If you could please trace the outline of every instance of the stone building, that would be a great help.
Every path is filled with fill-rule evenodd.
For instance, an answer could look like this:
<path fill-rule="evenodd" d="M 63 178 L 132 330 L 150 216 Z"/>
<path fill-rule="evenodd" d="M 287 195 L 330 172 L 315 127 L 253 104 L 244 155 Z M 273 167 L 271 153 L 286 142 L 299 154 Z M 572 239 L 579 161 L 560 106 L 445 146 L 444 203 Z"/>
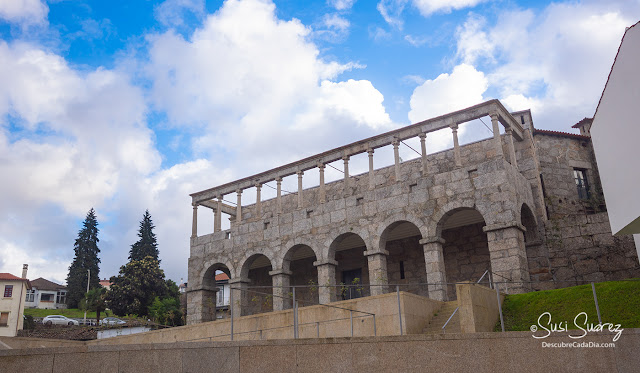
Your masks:
<path fill-rule="evenodd" d="M 402 290 L 440 300 L 456 299 L 454 282 L 477 280 L 489 269 L 495 281 L 508 282 L 510 292 L 572 285 L 581 280 L 598 281 L 640 276 L 640 268 L 632 237 L 615 238 L 611 234 L 589 136 L 534 129 L 530 111 L 509 113 L 498 100 L 492 100 L 469 108 L 418 123 L 334 149 L 252 176 L 192 194 L 193 224 L 190 246 L 187 324 L 213 320 L 215 313 L 215 273 L 221 271 L 229 276 L 232 287 L 233 313 L 238 316 L 291 308 L 291 285 L 312 285 L 305 288 L 296 288 L 296 299 L 306 303 L 327 303 L 353 297 L 383 294 L 403 284 Z M 493 137 L 461 146 L 457 136 L 458 125 L 484 117 L 491 121 Z M 428 154 L 425 139 L 431 132 L 450 128 L 454 149 Z M 411 138 L 420 138 L 420 158 L 402 162 L 398 153 L 401 142 Z M 198 207 L 212 209 L 214 216 L 213 233 L 198 236 Z M 369 172 L 361 175 L 349 175 L 350 156 L 368 154 Z M 344 175 L 342 180 L 325 183 L 324 173 L 326 164 L 342 159 Z M 394 162 L 390 167 L 375 168 L 375 151 L 386 146 L 393 146 Z M 297 174 L 298 192 L 282 195 L 282 178 Z M 311 172 L 319 172 L 319 186 L 303 188 L 303 176 Z M 267 183 L 276 185 L 277 197 L 261 200 L 261 189 Z M 242 205 L 242 194 L 247 188 L 256 192 L 256 203 Z M 231 219 L 230 229 L 221 230 L 223 213 Z M 234 194 L 238 204 L 233 206 L 222 200 Z"/>

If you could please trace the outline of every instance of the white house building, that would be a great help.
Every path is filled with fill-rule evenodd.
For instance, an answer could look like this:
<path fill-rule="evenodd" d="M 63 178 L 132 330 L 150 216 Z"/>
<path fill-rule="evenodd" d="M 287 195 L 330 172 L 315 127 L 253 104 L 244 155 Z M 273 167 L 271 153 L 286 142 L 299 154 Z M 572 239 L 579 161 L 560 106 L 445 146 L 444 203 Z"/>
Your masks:
<path fill-rule="evenodd" d="M 38 278 L 38 279 L 31 281 L 31 289 L 27 291 L 25 299 L 26 303 L 25 304 L 27 308 L 56 309 L 66 308 L 66 292 L 67 294 L 66 286 L 58 284 L 43 278 Z"/>
<path fill-rule="evenodd" d="M 24 300 L 26 292 L 30 289 L 30 284 L 26 277 L 28 265 L 24 264 L 23 268 L 22 277 L 18 277 L 9 273 L 0 273 L 0 291 L 2 291 L 2 296 L 0 299 L 0 336 L 16 336 L 18 331 L 23 328 L 23 315 L 25 304 Z"/>
<path fill-rule="evenodd" d="M 610 220 L 613 235 L 634 234 L 637 249 L 640 256 L 640 195 L 637 190 L 640 183 L 640 172 L 638 172 L 640 161 L 640 148 L 638 144 L 640 137 L 640 116 L 637 109 L 640 102 L 640 21 L 626 30 L 602 94 L 590 129 Z"/>

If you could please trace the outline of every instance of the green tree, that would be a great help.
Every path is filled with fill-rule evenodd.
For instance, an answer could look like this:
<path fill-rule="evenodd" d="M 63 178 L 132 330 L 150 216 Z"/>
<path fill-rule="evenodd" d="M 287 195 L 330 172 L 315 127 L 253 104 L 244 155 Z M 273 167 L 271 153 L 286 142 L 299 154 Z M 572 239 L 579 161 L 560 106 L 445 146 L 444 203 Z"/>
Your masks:
<path fill-rule="evenodd" d="M 169 296 L 164 297 L 156 297 L 149 310 L 149 314 L 155 322 L 165 325 L 178 326 L 182 325 L 182 313 L 180 309 L 180 304 L 179 299 Z"/>
<path fill-rule="evenodd" d="M 69 308 L 77 308 L 80 300 L 83 299 L 87 289 L 88 269 L 90 273 L 89 285 L 90 289 L 99 287 L 99 266 L 100 260 L 98 257 L 99 250 L 98 245 L 98 225 L 94 209 L 92 207 L 87 214 L 82 228 L 79 232 L 74 245 L 75 256 L 69 269 L 67 280 L 67 304 Z"/>
<path fill-rule="evenodd" d="M 129 261 L 137 260 L 141 260 L 147 256 L 150 256 L 159 262 L 159 251 L 157 248 L 157 243 L 155 234 L 153 232 L 154 226 L 149 212 L 147 209 L 140 224 L 138 235 L 139 240 L 131 246 L 129 257 Z"/>
<path fill-rule="evenodd" d="M 111 277 L 111 286 L 106 299 L 107 305 L 116 315 L 123 316 L 130 314 L 135 314 L 139 316 L 147 316 L 149 312 L 149 308 L 156 297 L 164 297 L 167 293 L 167 285 L 164 279 L 164 272 L 159 266 L 159 262 L 149 255 L 141 260 L 133 260 L 120 268 L 119 275 Z"/>
<path fill-rule="evenodd" d="M 101 312 L 105 311 L 107 307 L 106 304 L 106 297 L 107 291 L 104 287 L 100 287 L 91 290 L 85 294 L 85 297 L 80 303 L 81 308 L 90 311 L 96 311 L 97 321 L 99 325 L 100 320 L 100 316 Z"/>

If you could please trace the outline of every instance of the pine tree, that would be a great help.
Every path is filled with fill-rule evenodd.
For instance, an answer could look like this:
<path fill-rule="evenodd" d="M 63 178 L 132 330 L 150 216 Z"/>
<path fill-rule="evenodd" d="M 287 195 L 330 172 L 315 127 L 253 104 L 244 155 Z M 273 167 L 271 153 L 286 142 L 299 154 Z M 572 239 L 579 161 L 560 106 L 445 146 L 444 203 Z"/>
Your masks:
<path fill-rule="evenodd" d="M 80 300 L 83 299 L 87 290 L 87 282 L 88 270 L 90 270 L 90 276 L 89 285 L 90 289 L 99 288 L 99 266 L 100 260 L 98 257 L 99 250 L 98 245 L 98 225 L 94 209 L 92 208 L 87 214 L 82 228 L 79 232 L 74 245 L 75 256 L 69 270 L 67 278 L 67 304 L 69 308 L 77 308 Z"/>
<path fill-rule="evenodd" d="M 130 261 L 136 260 L 137 261 L 141 260 L 150 255 L 155 260 L 159 262 L 159 251 L 157 248 L 157 243 L 155 234 L 153 232 L 154 226 L 149 212 L 147 209 L 140 224 L 139 232 L 138 234 L 139 240 L 131 246 L 129 258 Z"/>

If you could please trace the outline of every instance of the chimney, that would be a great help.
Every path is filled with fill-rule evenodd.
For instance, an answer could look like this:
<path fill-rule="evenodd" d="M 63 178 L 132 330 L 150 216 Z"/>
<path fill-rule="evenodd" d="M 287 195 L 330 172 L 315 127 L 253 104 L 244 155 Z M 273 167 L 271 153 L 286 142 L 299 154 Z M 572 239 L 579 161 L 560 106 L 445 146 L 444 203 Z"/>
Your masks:
<path fill-rule="evenodd" d="M 27 278 L 28 264 L 23 264 L 22 277 L 24 279 L 26 279 Z"/>

